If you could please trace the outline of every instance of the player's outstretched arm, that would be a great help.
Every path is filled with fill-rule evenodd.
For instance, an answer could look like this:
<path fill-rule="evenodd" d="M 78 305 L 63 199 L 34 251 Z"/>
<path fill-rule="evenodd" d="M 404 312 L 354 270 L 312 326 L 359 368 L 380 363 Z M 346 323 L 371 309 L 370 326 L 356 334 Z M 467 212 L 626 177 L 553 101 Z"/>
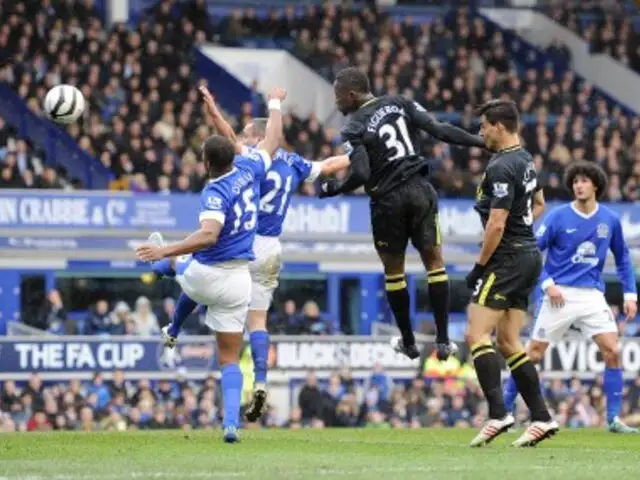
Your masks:
<path fill-rule="evenodd" d="M 321 184 L 319 196 L 322 198 L 335 196 L 344 193 L 350 192 L 362 186 L 368 181 L 370 174 L 369 158 L 364 146 L 359 145 L 354 148 L 349 157 L 350 161 L 350 166 L 349 171 L 345 179 L 341 182 L 334 180 L 329 180 Z"/>
<path fill-rule="evenodd" d="M 210 92 L 203 84 L 199 89 L 204 101 L 206 109 L 212 120 L 219 134 L 229 139 L 234 146 L 236 153 L 242 153 L 242 144 L 237 139 L 237 137 L 232 127 L 224 118 L 221 112 L 217 106 Z"/>
<path fill-rule="evenodd" d="M 329 176 L 350 166 L 350 158 L 346 155 L 333 156 L 319 162 L 311 162 L 297 155 L 295 156 L 296 160 L 292 165 L 299 170 L 301 178 L 304 178 L 304 182 L 314 183 L 319 176 Z"/>
<path fill-rule="evenodd" d="M 319 164 L 320 169 L 319 174 L 324 176 L 328 176 L 340 171 L 349 167 L 351 163 L 349 156 L 345 155 L 340 155 L 336 156 L 328 157 Z"/>
<path fill-rule="evenodd" d="M 257 144 L 257 148 L 265 151 L 272 157 L 276 150 L 281 144 L 284 136 L 281 109 L 281 103 L 286 97 L 286 91 L 281 88 L 277 87 L 270 90 L 268 97 L 268 104 L 269 114 L 265 132 L 265 138 Z"/>
<path fill-rule="evenodd" d="M 213 245 L 217 242 L 221 230 L 224 225 L 217 220 L 209 219 L 203 219 L 201 222 L 201 228 L 187 237 L 182 241 L 161 247 L 151 244 L 145 244 L 140 246 L 136 249 L 136 253 L 139 259 L 143 261 L 156 261 L 165 258 L 170 258 L 193 253 Z"/>
<path fill-rule="evenodd" d="M 431 115 L 417 102 L 408 102 L 407 109 L 408 113 L 414 124 L 427 133 L 442 141 L 447 143 L 471 147 L 485 147 L 484 139 L 481 136 L 472 134 L 464 130 L 449 123 L 438 121 Z"/>

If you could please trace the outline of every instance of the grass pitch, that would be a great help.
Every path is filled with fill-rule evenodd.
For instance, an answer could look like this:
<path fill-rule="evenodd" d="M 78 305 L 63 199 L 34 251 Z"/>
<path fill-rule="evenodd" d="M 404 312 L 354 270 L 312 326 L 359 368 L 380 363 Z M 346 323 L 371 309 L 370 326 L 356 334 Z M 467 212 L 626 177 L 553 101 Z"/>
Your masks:
<path fill-rule="evenodd" d="M 231 479 L 256 478 L 260 480 L 362 479 L 371 480 L 392 478 L 413 479 L 492 479 L 592 479 L 637 477 L 640 467 L 640 436 L 613 435 L 601 430 L 563 430 L 555 437 L 532 449 L 516 449 L 509 447 L 516 434 L 505 434 L 486 448 L 472 449 L 467 446 L 476 430 L 438 429 L 404 430 L 370 429 L 294 430 L 242 431 L 242 443 L 234 445 L 223 444 L 220 431 L 182 433 L 177 431 L 102 433 L 37 433 L 0 435 L 0 480 L 60 480 L 67 479 L 98 480 L 154 479 Z"/>

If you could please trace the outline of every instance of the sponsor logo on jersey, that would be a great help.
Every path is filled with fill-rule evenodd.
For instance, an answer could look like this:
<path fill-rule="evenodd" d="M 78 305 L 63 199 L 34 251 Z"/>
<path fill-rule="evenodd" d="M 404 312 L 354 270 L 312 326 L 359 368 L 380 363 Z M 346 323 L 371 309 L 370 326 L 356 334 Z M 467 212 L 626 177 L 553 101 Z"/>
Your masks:
<path fill-rule="evenodd" d="M 600 262 L 596 255 L 597 250 L 595 244 L 589 241 L 584 242 L 580 243 L 576 250 L 576 254 L 572 256 L 571 261 L 575 264 L 587 264 L 595 266 Z"/>

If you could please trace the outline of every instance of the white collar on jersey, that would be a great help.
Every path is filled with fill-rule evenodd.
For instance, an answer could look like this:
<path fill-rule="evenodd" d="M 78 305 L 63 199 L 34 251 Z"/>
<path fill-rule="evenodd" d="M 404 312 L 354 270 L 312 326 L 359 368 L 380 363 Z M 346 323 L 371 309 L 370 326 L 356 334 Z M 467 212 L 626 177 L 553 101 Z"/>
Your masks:
<path fill-rule="evenodd" d="M 224 174 L 221 176 L 216 178 L 210 179 L 208 183 L 214 183 L 219 181 L 230 175 L 236 171 L 236 167 L 234 166 L 230 171 L 225 174 Z"/>
<path fill-rule="evenodd" d="M 596 206 L 594 210 L 591 213 L 587 214 L 583 212 L 576 208 L 574 202 L 571 202 L 571 207 L 574 212 L 581 217 L 585 219 L 588 219 L 592 217 L 598 212 L 599 208 L 599 204 L 600 203 L 596 202 Z"/>

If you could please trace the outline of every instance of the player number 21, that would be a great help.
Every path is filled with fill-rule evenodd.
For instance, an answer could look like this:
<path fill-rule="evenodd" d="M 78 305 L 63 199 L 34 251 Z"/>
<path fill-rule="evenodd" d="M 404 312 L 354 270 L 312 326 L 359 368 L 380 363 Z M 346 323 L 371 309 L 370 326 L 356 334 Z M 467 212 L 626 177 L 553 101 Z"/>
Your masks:
<path fill-rule="evenodd" d="M 381 139 L 385 141 L 385 146 L 389 149 L 394 149 L 395 153 L 387 160 L 392 161 L 406 156 L 415 155 L 415 150 L 410 137 L 404 117 L 400 116 L 396 121 L 395 124 L 384 124 L 377 133 Z M 399 133 L 401 138 L 398 138 L 398 131 Z"/>

